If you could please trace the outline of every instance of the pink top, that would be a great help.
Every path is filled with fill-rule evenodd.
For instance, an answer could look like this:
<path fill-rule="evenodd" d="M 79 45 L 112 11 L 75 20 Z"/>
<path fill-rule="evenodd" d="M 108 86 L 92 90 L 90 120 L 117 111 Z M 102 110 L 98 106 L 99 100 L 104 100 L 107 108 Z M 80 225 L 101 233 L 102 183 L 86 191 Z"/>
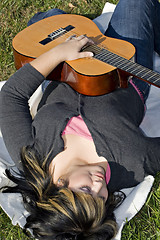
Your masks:
<path fill-rule="evenodd" d="M 71 134 L 76 135 L 87 138 L 89 140 L 93 140 L 91 135 L 88 129 L 88 128 L 82 118 L 80 114 L 79 116 L 75 117 L 73 117 L 68 121 L 67 125 L 62 134 L 62 136 L 66 134 Z"/>
<path fill-rule="evenodd" d="M 68 122 L 67 125 L 64 130 L 62 134 L 62 136 L 66 134 L 71 134 L 80 136 L 85 138 L 91 141 L 93 141 L 92 137 L 89 131 L 87 126 L 83 120 L 81 116 L 82 115 L 80 115 L 76 117 L 72 117 Z M 108 184 L 110 179 L 111 173 L 110 167 L 108 163 L 108 165 L 106 173 L 106 183 Z"/>
<path fill-rule="evenodd" d="M 133 83 L 132 79 L 129 81 L 131 84 L 135 89 L 139 95 L 143 103 L 144 103 L 144 100 L 143 95 L 139 88 Z"/>

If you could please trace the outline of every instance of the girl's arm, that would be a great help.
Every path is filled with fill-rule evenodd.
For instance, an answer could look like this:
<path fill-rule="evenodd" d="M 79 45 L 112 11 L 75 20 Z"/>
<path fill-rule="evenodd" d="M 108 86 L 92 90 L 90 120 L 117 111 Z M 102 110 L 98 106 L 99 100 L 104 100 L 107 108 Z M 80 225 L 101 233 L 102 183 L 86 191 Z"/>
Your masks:
<path fill-rule="evenodd" d="M 28 101 L 30 97 L 41 83 L 44 81 L 46 76 L 61 62 L 67 60 L 71 60 L 83 57 L 87 57 L 93 55 L 90 53 L 86 53 L 80 52 L 81 49 L 89 40 L 83 36 L 68 41 L 63 43 L 56 47 L 50 50 L 31 62 L 30 64 L 26 64 L 10 77 L 0 92 L 0 125 L 3 136 L 4 141 L 8 151 L 13 161 L 14 161 L 18 168 L 21 168 L 20 159 L 20 151 L 23 146 L 30 145 L 34 144 L 34 129 L 32 129 L 32 119 L 29 108 Z"/>
<path fill-rule="evenodd" d="M 54 68 L 59 64 L 64 61 L 70 60 L 74 60 L 80 58 L 93 56 L 93 53 L 89 52 L 80 52 L 81 48 L 89 42 L 91 43 L 93 42 L 86 37 L 82 35 L 81 36 L 69 40 L 59 45 L 54 48 L 43 54 L 39 57 L 31 62 L 30 64 L 36 69 L 44 76 L 47 77 Z"/>

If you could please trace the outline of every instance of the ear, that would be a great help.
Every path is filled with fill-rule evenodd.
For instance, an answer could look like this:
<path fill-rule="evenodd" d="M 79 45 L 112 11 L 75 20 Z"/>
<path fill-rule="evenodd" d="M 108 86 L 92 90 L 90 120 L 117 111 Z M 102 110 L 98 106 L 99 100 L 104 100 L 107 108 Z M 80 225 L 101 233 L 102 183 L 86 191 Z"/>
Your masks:
<path fill-rule="evenodd" d="M 59 178 L 56 185 L 59 187 L 64 187 L 65 183 L 65 180 L 61 178 Z"/>

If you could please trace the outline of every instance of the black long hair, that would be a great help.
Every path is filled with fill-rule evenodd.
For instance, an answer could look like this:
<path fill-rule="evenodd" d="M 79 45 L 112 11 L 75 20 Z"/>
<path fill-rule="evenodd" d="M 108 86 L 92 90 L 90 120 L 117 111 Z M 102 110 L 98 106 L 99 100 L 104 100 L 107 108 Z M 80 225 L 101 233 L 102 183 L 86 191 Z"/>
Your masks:
<path fill-rule="evenodd" d="M 116 207 L 120 205 L 124 198 L 124 193 L 116 194 L 110 193 L 107 201 L 105 202 L 101 197 L 93 198 L 92 195 L 80 192 L 74 192 L 65 186 L 63 187 L 57 187 L 53 182 L 47 166 L 47 157 L 44 159 L 43 164 L 40 164 L 39 157 L 31 147 L 26 147 L 22 149 L 21 159 L 23 168 L 23 173 L 18 176 L 13 175 L 10 170 L 6 170 L 6 176 L 17 185 L 13 187 L 3 187 L 3 193 L 20 193 L 22 194 L 24 206 L 30 214 L 27 218 L 24 228 L 24 232 L 27 233 L 27 229 L 32 229 L 34 237 L 40 240 L 42 239 L 49 240 L 83 240 L 103 240 L 112 239 L 117 232 L 117 226 L 115 217 L 113 212 Z"/>

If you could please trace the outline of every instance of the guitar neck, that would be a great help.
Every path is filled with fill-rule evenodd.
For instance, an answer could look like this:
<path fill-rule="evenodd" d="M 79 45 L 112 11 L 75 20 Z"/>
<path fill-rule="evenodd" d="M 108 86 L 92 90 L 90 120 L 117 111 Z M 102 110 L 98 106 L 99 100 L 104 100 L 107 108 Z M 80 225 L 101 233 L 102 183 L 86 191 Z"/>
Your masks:
<path fill-rule="evenodd" d="M 86 47 L 87 51 L 92 51 L 94 54 L 94 58 L 104 62 L 113 66 L 126 72 L 130 75 L 134 76 L 140 79 L 158 87 L 160 87 L 160 74 L 149 69 L 139 64 L 135 63 L 130 60 L 128 60 L 104 48 L 100 48 L 100 47 L 95 45 L 91 45 Z"/>

